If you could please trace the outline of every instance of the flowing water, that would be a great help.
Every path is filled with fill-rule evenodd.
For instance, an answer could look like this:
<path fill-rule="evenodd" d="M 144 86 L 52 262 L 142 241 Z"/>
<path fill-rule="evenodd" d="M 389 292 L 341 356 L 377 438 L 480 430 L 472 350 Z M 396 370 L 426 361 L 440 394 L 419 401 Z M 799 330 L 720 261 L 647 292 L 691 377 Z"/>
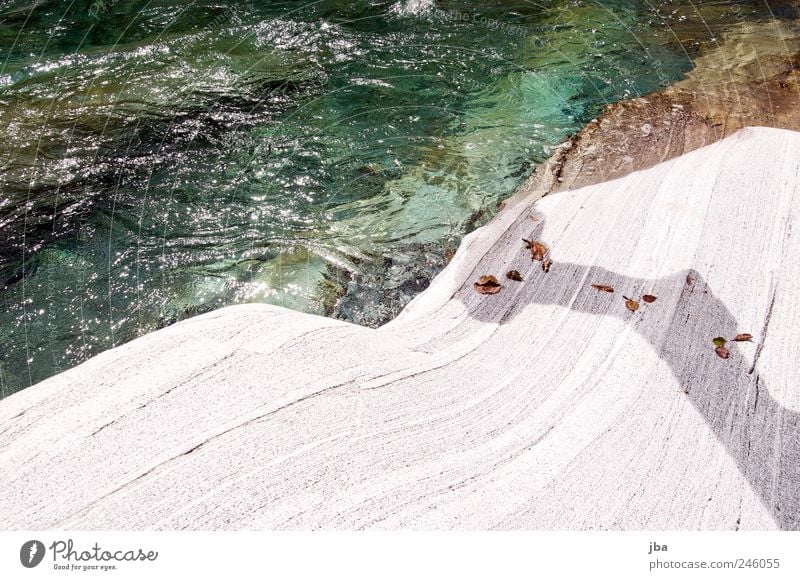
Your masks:
<path fill-rule="evenodd" d="M 714 28 L 740 19 L 766 17 L 759 2 L 530 1 L 338 0 L 299 1 L 55 0 L 0 1 L 0 396 L 6 395 L 144 333 L 199 313 L 235 303 L 264 302 L 375 326 L 389 320 L 441 270 L 462 236 L 489 218 L 497 206 L 555 146 L 614 101 L 651 92 L 682 77 L 703 42 L 713 42 Z"/>

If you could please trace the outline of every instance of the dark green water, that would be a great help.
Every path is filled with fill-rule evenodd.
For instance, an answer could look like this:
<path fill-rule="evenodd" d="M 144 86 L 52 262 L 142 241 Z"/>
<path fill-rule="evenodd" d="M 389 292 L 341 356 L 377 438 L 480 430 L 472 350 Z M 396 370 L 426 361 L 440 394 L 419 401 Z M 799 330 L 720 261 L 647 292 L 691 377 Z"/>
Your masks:
<path fill-rule="evenodd" d="M 463 234 L 488 219 L 496 207 L 560 141 L 598 114 L 606 103 L 652 91 L 683 76 L 699 43 L 687 35 L 687 17 L 707 37 L 709 28 L 761 10 L 758 3 L 601 1 L 363 1 L 271 2 L 0 0 L 0 397 L 26 386 L 144 333 L 198 313 L 235 303 L 266 302 L 377 326 L 392 317 L 438 273 Z"/>

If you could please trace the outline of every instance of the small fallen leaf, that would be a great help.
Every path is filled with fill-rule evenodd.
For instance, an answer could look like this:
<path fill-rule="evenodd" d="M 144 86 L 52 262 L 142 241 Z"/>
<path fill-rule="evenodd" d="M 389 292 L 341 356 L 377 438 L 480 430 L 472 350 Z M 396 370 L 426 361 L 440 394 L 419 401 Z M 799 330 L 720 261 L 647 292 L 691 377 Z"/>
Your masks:
<path fill-rule="evenodd" d="M 520 273 L 516 270 L 512 270 L 508 272 L 507 271 L 506 277 L 511 280 L 513 280 L 518 282 L 522 282 L 524 280 L 523 279 Z"/>
<path fill-rule="evenodd" d="M 723 346 L 727 343 L 727 339 L 723 337 L 717 337 L 712 340 L 712 342 L 714 345 L 719 347 Z"/>
<path fill-rule="evenodd" d="M 625 301 L 626 308 L 633 312 L 635 312 L 639 309 L 640 305 L 638 302 L 632 299 L 625 296 L 623 296 L 626 302 Z"/>
<path fill-rule="evenodd" d="M 730 355 L 729 351 L 726 347 L 722 346 L 717 346 L 715 349 L 716 354 L 721 358 L 724 359 L 728 359 Z"/>
<path fill-rule="evenodd" d="M 614 288 L 610 286 L 606 285 L 592 284 L 591 286 L 599 291 L 603 292 L 612 293 L 614 292 Z"/>
<path fill-rule="evenodd" d="M 523 238 L 523 242 L 526 244 L 526 248 L 531 251 L 532 259 L 536 261 L 543 261 L 548 251 L 547 247 L 543 244 L 537 241 L 533 241 L 527 240 Z"/>
<path fill-rule="evenodd" d="M 493 295 L 499 293 L 502 287 L 495 276 L 490 275 L 488 276 L 481 276 L 478 282 L 474 282 L 474 288 L 479 294 L 488 295 Z"/>
<path fill-rule="evenodd" d="M 545 259 L 542 263 L 542 270 L 546 273 L 548 273 L 552 264 L 552 260 L 548 259 Z"/>
<path fill-rule="evenodd" d="M 751 334 L 745 333 L 741 333 L 736 336 L 733 340 L 738 342 L 749 341 L 753 338 Z"/>
<path fill-rule="evenodd" d="M 644 295 L 642 298 L 645 303 L 652 303 L 656 301 L 658 297 L 651 295 L 647 294 L 649 295 Z"/>

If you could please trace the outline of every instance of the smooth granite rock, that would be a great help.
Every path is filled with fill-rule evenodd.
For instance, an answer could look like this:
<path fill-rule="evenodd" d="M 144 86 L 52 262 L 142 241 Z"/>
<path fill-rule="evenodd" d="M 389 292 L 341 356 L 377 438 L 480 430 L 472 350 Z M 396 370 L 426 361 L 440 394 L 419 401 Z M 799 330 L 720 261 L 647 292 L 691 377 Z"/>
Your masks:
<path fill-rule="evenodd" d="M 800 133 L 752 127 L 707 147 L 615 181 L 536 198 L 516 195 L 491 223 L 468 236 L 445 271 L 391 323 L 375 330 L 259 304 L 233 307 L 184 321 L 102 354 L 73 369 L 0 401 L 0 529 L 690 529 L 800 529 Z M 522 237 L 547 244 L 553 263 L 548 274 L 523 246 Z M 752 333 L 752 342 L 728 342 L 729 359 L 718 357 L 711 339 Z M 476 293 L 472 283 L 492 273 L 504 287 L 496 296 Z M 641 303 L 635 313 L 627 308 L 623 295 Z M 505 278 L 508 270 L 519 270 L 522 283 Z M 592 284 L 613 286 L 613 294 L 596 290 Z"/>

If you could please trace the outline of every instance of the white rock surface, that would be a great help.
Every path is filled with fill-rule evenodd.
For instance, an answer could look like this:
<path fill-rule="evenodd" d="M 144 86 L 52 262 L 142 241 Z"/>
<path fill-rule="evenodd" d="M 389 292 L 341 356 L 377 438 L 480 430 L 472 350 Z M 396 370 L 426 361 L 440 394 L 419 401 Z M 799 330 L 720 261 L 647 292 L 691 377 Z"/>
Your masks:
<path fill-rule="evenodd" d="M 1 529 L 364 529 L 799 529 L 800 518 L 800 134 L 772 129 L 746 129 L 719 143 L 623 179 L 534 201 L 518 194 L 492 223 L 467 237 L 450 266 L 393 322 L 377 331 L 263 305 L 232 307 L 182 322 L 95 357 L 85 364 L 0 401 L 0 522 Z M 550 246 L 554 264 L 547 275 L 523 248 L 521 237 L 538 239 Z M 471 286 L 481 274 L 496 274 L 505 287 L 497 296 L 479 296 Z M 713 337 L 753 333 L 753 342 L 731 343 L 728 361 L 714 354 Z M 632 314 L 621 296 L 639 299 L 648 292 L 659 298 Z M 523 273 L 523 284 L 504 279 L 511 268 Z M 614 294 L 596 292 L 591 283 L 615 286 Z"/>

